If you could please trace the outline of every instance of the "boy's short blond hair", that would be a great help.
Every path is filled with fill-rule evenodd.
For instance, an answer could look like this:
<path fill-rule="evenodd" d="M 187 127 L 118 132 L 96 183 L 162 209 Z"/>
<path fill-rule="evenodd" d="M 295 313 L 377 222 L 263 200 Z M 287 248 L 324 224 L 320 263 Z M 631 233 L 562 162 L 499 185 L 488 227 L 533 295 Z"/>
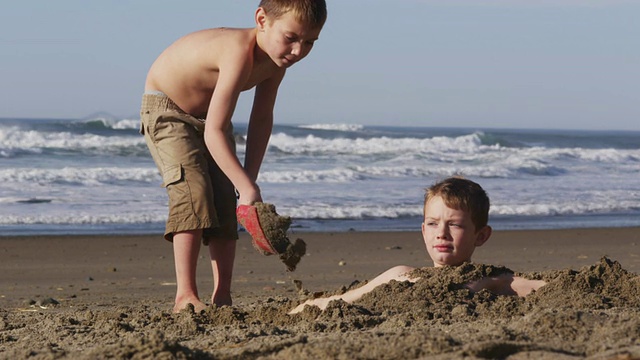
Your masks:
<path fill-rule="evenodd" d="M 273 19 L 277 19 L 291 10 L 295 15 L 298 21 L 309 25 L 315 28 L 321 28 L 325 22 L 327 17 L 326 0 L 261 0 L 259 7 L 263 8 L 266 14 Z"/>
<path fill-rule="evenodd" d="M 460 177 L 451 177 L 437 183 L 426 189 L 424 204 L 424 211 L 426 211 L 426 206 L 429 201 L 435 197 L 441 197 L 446 205 L 450 208 L 469 212 L 477 231 L 487 226 L 490 203 L 489 197 L 480 185 L 470 180 Z"/>

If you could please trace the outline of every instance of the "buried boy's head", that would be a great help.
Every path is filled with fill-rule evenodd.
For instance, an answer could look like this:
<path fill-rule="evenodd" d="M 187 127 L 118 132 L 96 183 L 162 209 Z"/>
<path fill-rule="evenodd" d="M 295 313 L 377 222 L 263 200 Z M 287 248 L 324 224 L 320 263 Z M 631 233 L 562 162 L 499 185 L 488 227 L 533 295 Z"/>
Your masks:
<path fill-rule="evenodd" d="M 466 261 L 470 261 L 475 248 L 485 243 L 491 235 L 491 227 L 487 225 L 490 202 L 488 196 L 481 186 L 474 182 L 463 178 L 453 177 L 437 183 L 427 189 L 424 204 L 424 221 L 422 225 L 423 239 L 428 252 L 436 267 L 459 265 Z"/>

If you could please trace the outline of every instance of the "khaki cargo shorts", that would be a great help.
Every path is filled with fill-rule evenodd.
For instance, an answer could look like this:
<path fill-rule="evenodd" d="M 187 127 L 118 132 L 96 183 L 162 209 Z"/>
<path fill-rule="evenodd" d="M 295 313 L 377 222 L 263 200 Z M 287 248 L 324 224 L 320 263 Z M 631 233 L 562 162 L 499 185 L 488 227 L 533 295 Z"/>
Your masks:
<path fill-rule="evenodd" d="M 169 199 L 169 211 L 164 238 L 172 242 L 174 232 L 203 229 L 203 242 L 207 245 L 210 239 L 238 239 L 236 210 L 236 196 L 234 186 L 213 160 L 204 142 L 204 121 L 185 113 L 165 94 L 143 94 L 141 110 L 141 130 L 150 152 L 161 174 Z M 235 152 L 235 143 L 231 124 L 226 134 Z"/>

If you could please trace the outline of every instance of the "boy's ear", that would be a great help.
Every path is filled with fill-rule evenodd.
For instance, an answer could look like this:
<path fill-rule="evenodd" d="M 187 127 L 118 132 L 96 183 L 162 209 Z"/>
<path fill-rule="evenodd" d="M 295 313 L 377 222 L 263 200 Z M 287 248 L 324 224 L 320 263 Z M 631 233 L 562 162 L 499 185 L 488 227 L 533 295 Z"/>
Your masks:
<path fill-rule="evenodd" d="M 267 17 L 266 13 L 262 7 L 259 7 L 256 11 L 255 16 L 255 20 L 258 30 L 262 31 L 266 27 Z"/>
<path fill-rule="evenodd" d="M 476 247 L 481 246 L 488 240 L 491 235 L 492 231 L 491 227 L 487 225 L 488 226 L 485 226 L 476 233 L 476 238 L 475 245 Z"/>

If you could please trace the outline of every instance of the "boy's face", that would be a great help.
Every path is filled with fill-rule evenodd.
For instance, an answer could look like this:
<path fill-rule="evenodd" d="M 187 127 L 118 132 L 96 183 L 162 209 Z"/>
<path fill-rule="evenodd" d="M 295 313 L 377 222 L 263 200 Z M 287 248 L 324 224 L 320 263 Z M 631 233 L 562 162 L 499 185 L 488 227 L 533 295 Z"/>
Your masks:
<path fill-rule="evenodd" d="M 487 226 L 477 232 L 469 213 L 465 211 L 450 208 L 446 205 L 441 197 L 437 196 L 428 201 L 425 207 L 425 217 L 422 226 L 422 232 L 424 241 L 429 255 L 433 261 L 435 267 L 439 267 L 447 265 L 452 266 L 456 266 L 461 264 L 466 261 L 470 261 L 475 248 L 484 244 L 491 234 L 491 228 Z"/>
<path fill-rule="evenodd" d="M 292 12 L 288 12 L 276 19 L 270 19 L 260 7 L 256 13 L 256 22 L 259 30 L 262 34 L 263 38 L 262 45 L 263 49 L 278 67 L 288 68 L 308 55 L 319 36 L 321 28 L 313 28 L 298 21 Z"/>

